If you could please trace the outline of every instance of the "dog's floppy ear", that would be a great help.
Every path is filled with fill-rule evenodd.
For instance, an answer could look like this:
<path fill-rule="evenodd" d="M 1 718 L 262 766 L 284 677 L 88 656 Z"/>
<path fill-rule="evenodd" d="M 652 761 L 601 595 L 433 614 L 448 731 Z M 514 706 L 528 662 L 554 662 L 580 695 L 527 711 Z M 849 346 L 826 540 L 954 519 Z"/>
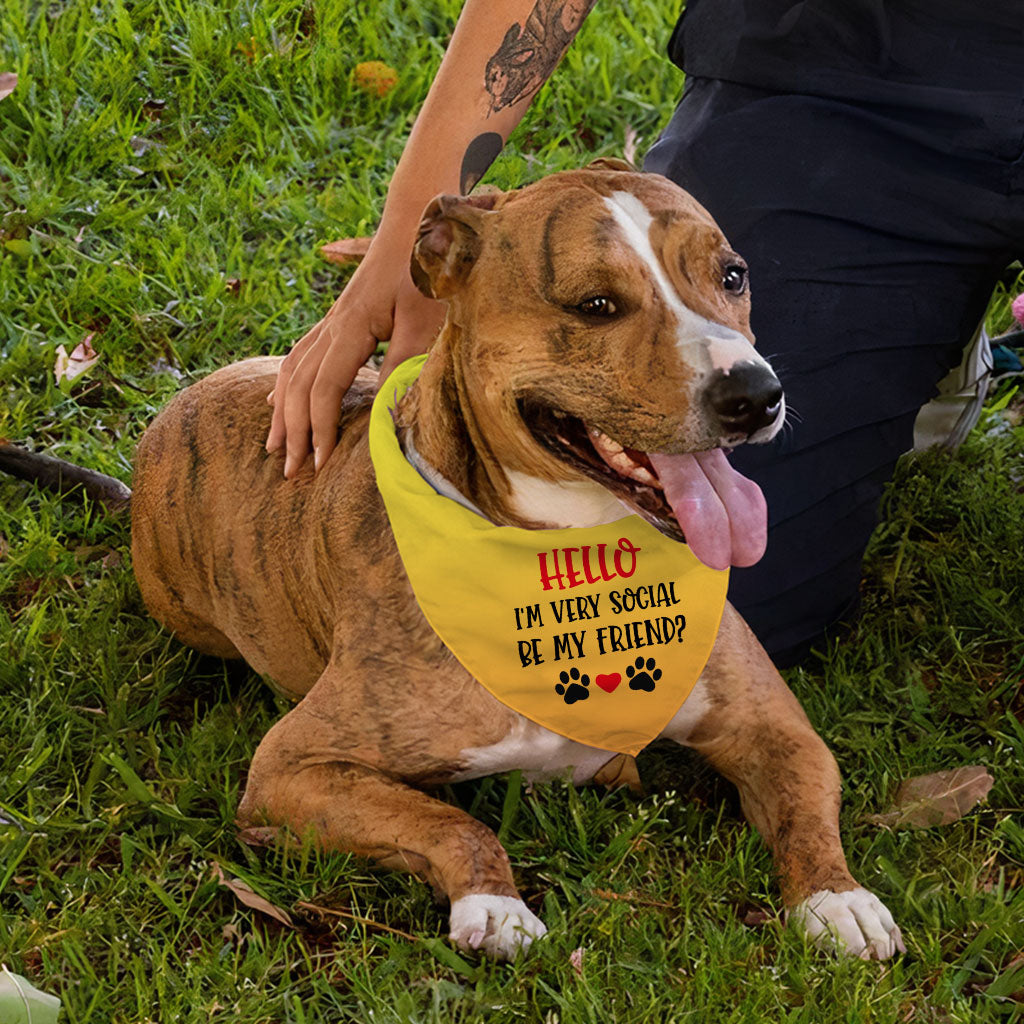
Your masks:
<path fill-rule="evenodd" d="M 585 167 L 585 170 L 608 171 L 616 171 L 637 173 L 637 169 L 629 162 L 618 158 L 608 157 L 602 157 L 593 161 Z"/>
<path fill-rule="evenodd" d="M 503 197 L 501 192 L 490 192 L 469 197 L 441 195 L 432 200 L 424 212 L 411 261 L 410 272 L 415 285 L 428 297 L 442 299 L 451 296 L 462 284 L 479 254 L 484 223 Z"/>

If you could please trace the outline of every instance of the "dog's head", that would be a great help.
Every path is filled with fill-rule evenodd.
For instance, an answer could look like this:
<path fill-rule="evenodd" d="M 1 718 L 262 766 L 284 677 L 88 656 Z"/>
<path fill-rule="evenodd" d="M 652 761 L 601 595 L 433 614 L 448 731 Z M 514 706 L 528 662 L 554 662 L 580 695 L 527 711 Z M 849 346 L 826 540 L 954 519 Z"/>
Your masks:
<path fill-rule="evenodd" d="M 773 437 L 783 423 L 784 405 L 778 379 L 753 347 L 747 269 L 706 210 L 681 189 L 660 176 L 624 172 L 604 162 L 590 169 L 554 175 L 515 193 L 436 198 L 425 212 L 412 262 L 413 279 L 426 294 L 449 301 L 448 343 L 460 378 L 460 401 L 468 412 L 475 441 L 498 453 L 504 471 L 552 481 L 588 478 L 601 484 L 664 532 L 693 542 L 704 528 L 692 508 L 695 474 L 708 481 L 730 517 L 750 514 L 749 498 L 729 509 L 727 492 L 738 486 L 722 455 L 691 456 Z"/>

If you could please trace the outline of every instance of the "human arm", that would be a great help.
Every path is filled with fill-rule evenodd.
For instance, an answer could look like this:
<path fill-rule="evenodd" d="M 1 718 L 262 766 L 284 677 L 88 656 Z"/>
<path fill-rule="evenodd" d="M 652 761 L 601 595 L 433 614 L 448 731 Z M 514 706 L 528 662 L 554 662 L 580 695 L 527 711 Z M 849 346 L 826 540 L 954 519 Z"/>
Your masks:
<path fill-rule="evenodd" d="M 326 461 L 334 447 L 341 401 L 356 373 L 381 340 L 390 340 L 380 380 L 400 361 L 426 349 L 444 320 L 444 305 L 421 295 L 409 277 L 409 261 L 421 215 L 428 202 L 439 193 L 467 193 L 485 173 L 545 80 L 549 77 L 594 3 L 589 0 L 466 0 L 450 43 L 392 177 L 379 228 L 361 265 L 325 317 L 302 338 L 283 361 L 271 399 L 274 409 L 267 445 L 268 452 L 286 447 L 285 477 L 292 477 L 302 466 L 312 442 L 316 469 Z"/>

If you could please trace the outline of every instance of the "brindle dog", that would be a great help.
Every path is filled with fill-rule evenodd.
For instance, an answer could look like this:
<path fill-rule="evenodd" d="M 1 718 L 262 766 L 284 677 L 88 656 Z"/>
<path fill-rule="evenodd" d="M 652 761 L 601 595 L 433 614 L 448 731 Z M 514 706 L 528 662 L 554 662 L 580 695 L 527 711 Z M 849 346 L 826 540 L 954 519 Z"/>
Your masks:
<path fill-rule="evenodd" d="M 506 853 L 489 828 L 419 788 L 514 769 L 550 776 L 572 768 L 576 782 L 588 780 L 612 755 L 551 734 L 500 703 L 461 667 L 430 629 L 408 583 L 376 484 L 366 434 L 376 374 L 364 369 L 343 402 L 337 448 L 318 474 L 308 466 L 292 481 L 282 478 L 282 459 L 263 450 L 278 359 L 260 358 L 224 368 L 180 394 L 147 430 L 139 446 L 132 509 L 134 567 L 150 612 L 190 646 L 223 657 L 241 657 L 298 702 L 263 738 L 254 757 L 238 820 L 315 831 L 318 842 L 422 875 L 451 900 L 451 935 L 457 945 L 511 958 L 545 928 L 520 900 Z M 399 404 L 398 431 L 407 454 L 440 490 L 465 497 L 495 523 L 526 527 L 586 525 L 621 517 L 623 501 L 672 536 L 687 532 L 657 471 L 660 458 L 768 438 L 781 424 L 778 383 L 752 347 L 745 271 L 708 214 L 688 195 L 662 178 L 603 168 L 553 176 L 515 193 L 471 199 L 440 197 L 426 211 L 413 262 L 413 278 L 426 293 L 449 301 L 449 316 L 418 381 Z M 837 829 L 840 783 L 835 762 L 754 636 L 730 606 L 700 683 L 662 735 L 696 749 L 739 788 L 744 811 L 774 852 L 785 904 L 811 937 L 865 957 L 887 958 L 904 947 L 887 908 L 852 879 Z M 751 380 L 742 410 L 732 383 Z M 717 484 L 729 520 L 729 480 Z"/>

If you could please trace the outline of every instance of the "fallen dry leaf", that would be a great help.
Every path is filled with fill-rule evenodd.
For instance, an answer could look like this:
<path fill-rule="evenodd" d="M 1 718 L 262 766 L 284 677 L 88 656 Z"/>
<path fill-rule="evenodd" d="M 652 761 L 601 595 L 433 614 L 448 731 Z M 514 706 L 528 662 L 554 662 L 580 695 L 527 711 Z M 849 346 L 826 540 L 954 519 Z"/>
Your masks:
<path fill-rule="evenodd" d="M 357 64 L 353 72 L 353 82 L 358 88 L 381 97 L 387 94 L 398 83 L 398 73 L 394 68 L 380 61 L 370 61 Z"/>
<path fill-rule="evenodd" d="M 584 949 L 580 946 L 570 954 L 570 964 L 577 977 L 583 977 L 583 963 Z"/>
<path fill-rule="evenodd" d="M 237 838 L 247 845 L 255 847 L 271 847 L 276 844 L 283 829 L 276 826 L 253 826 L 238 830 Z"/>
<path fill-rule="evenodd" d="M 100 357 L 91 344 L 92 340 L 95 336 L 95 331 L 85 337 L 74 349 L 69 356 L 63 345 L 58 346 L 54 368 L 55 380 L 58 385 L 63 381 L 71 382 L 92 367 Z"/>
<path fill-rule="evenodd" d="M 8 72 L 0 73 L 0 100 L 2 100 L 11 94 L 17 86 L 18 76 L 14 73 Z"/>
<path fill-rule="evenodd" d="M 356 263 L 360 262 L 367 252 L 373 237 L 357 237 L 338 240 L 324 245 L 320 250 L 321 256 L 331 262 L 341 264 Z"/>
<path fill-rule="evenodd" d="M 9 544 L 6 538 L 3 534 L 0 534 L 0 560 L 3 560 L 9 552 Z"/>
<path fill-rule="evenodd" d="M 869 816 L 868 821 L 890 828 L 908 826 L 921 828 L 949 824 L 960 819 L 972 808 L 986 797 L 994 782 L 989 772 L 981 766 L 965 766 L 960 768 L 928 774 L 906 780 L 900 784 L 890 808 L 881 814 Z"/>
<path fill-rule="evenodd" d="M 755 928 L 762 927 L 771 921 L 772 915 L 763 909 L 755 906 L 746 906 L 743 908 L 742 922 L 746 927 Z"/>
<path fill-rule="evenodd" d="M 229 889 L 241 903 L 270 917 L 291 928 L 295 926 L 289 914 L 252 890 L 250 886 L 243 880 L 226 876 L 219 864 L 214 864 L 214 873 L 219 884 Z"/>
<path fill-rule="evenodd" d="M 609 789 L 614 789 L 625 786 L 636 795 L 643 796 L 645 792 L 639 773 L 635 758 L 625 754 L 619 754 L 603 766 L 595 775 L 593 781 Z"/>

